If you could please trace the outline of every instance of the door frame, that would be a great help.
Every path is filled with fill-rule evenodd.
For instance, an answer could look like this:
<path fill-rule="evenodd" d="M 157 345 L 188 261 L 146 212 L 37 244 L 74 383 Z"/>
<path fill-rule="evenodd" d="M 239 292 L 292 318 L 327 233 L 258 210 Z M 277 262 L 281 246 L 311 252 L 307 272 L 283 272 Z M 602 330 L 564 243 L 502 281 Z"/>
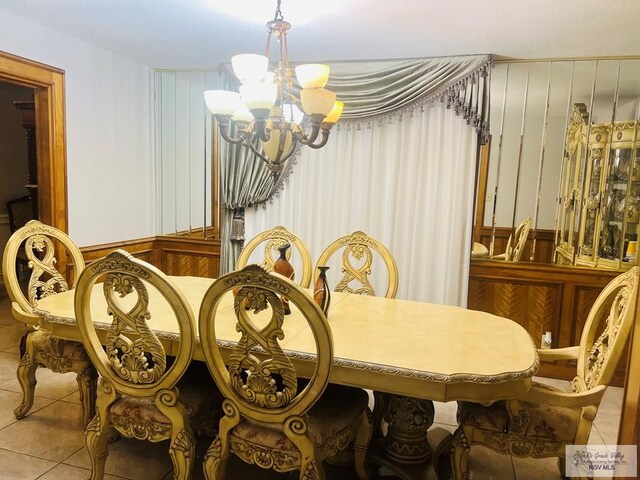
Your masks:
<path fill-rule="evenodd" d="M 44 223 L 55 227 L 68 233 L 66 159 L 66 143 L 64 97 L 64 70 L 0 51 L 0 80 L 11 83 L 34 88 L 36 148 L 38 183 L 38 204 L 39 218 Z"/>

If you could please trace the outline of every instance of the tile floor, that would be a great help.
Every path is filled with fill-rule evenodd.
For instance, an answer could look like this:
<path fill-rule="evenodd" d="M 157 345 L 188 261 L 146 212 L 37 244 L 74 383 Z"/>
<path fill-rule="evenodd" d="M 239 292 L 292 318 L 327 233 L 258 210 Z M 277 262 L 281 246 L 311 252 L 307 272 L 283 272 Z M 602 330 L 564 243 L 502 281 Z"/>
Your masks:
<path fill-rule="evenodd" d="M 0 480 L 73 480 L 89 478 L 89 461 L 84 448 L 81 421 L 81 412 L 74 374 L 57 374 L 45 369 L 38 370 L 35 402 L 29 416 L 17 422 L 13 415 L 13 408 L 19 403 L 21 396 L 15 373 L 18 361 L 18 345 L 25 328 L 13 320 L 10 314 L 10 303 L 3 289 L 0 293 Z M 110 452 L 106 466 L 105 480 L 127 479 L 132 480 L 163 480 L 171 478 L 171 464 L 167 454 L 166 442 L 155 444 L 133 440 L 120 439 L 110 445 Z M 509 480 L 560 479 L 555 459 L 539 460 L 519 459 L 497 454 L 481 447 L 471 449 L 470 462 L 470 476 L 473 480 L 490 479 Z M 609 388 L 602 403 L 591 434 L 590 444 L 616 444 L 623 389 Z M 228 480 L 269 480 L 298 478 L 296 474 L 280 475 L 236 462 L 231 462 L 227 474 Z M 434 429 L 451 431 L 455 430 L 455 402 L 436 404 Z M 348 469 L 327 469 L 327 480 L 346 480 L 354 478 Z M 425 477 L 415 480 L 431 480 L 436 478 L 430 467 Z M 196 479 L 204 478 L 198 463 L 193 473 Z M 547 380 L 555 385 L 568 386 L 568 382 Z M 199 449 L 206 449 L 208 442 Z M 202 451 L 198 456 L 201 463 Z"/>

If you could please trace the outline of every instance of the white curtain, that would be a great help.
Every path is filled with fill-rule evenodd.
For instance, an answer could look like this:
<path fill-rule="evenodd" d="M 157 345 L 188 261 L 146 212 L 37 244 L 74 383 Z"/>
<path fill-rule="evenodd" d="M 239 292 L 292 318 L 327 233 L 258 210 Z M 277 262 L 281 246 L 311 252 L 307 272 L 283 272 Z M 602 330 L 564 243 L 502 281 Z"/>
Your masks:
<path fill-rule="evenodd" d="M 339 237 L 360 230 L 377 239 L 390 249 L 396 260 L 399 272 L 398 298 L 454 305 L 466 306 L 477 144 L 478 134 L 461 115 L 439 103 L 428 108 L 420 108 L 384 119 L 379 118 L 346 121 L 334 127 L 328 145 L 318 151 L 302 147 L 297 163 L 284 187 L 271 202 L 245 211 L 245 239 L 267 229 L 281 224 L 298 235 L 308 246 L 315 261 L 326 246 Z"/>

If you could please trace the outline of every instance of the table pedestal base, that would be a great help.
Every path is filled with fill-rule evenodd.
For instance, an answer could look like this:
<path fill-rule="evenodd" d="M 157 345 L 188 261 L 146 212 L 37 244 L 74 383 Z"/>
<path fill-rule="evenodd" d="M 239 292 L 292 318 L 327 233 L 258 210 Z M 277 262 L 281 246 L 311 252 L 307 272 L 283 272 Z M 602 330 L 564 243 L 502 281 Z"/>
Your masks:
<path fill-rule="evenodd" d="M 434 406 L 433 401 L 404 396 L 383 394 L 384 400 L 384 419 L 388 425 L 387 433 L 383 440 L 384 451 L 390 458 L 400 463 L 420 463 L 430 459 L 432 452 L 427 440 L 427 431 L 433 423 L 434 417 Z"/>

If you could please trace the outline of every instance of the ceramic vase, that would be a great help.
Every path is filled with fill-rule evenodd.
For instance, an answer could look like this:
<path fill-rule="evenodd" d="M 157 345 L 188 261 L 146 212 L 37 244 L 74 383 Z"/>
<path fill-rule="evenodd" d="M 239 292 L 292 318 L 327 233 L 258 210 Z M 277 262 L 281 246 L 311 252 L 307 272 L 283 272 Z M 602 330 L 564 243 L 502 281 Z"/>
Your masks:
<path fill-rule="evenodd" d="M 330 304 L 331 297 L 330 290 L 326 276 L 326 271 L 330 268 L 327 266 L 319 266 L 318 269 L 320 272 L 316 280 L 314 290 L 314 298 L 316 302 L 320 307 L 327 317 Z"/>
<path fill-rule="evenodd" d="M 280 254 L 279 258 L 275 261 L 273 269 L 276 272 L 288 278 L 293 281 L 295 276 L 295 273 L 293 267 L 288 260 L 286 256 L 287 251 L 291 245 L 287 243 L 279 247 L 278 250 Z M 284 308 L 285 316 L 291 313 L 288 300 L 285 296 L 281 297 Z"/>

